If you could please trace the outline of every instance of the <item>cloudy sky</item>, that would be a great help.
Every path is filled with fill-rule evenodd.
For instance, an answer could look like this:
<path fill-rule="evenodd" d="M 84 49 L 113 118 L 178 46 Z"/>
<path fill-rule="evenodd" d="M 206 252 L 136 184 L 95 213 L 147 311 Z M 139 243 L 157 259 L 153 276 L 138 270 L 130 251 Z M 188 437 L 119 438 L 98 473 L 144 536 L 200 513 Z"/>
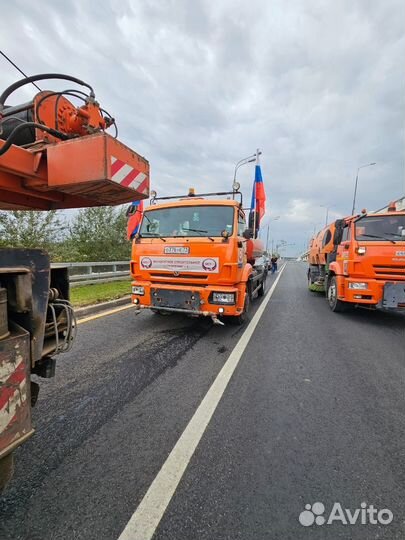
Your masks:
<path fill-rule="evenodd" d="M 360 170 L 358 208 L 375 209 L 404 194 L 404 111 L 405 3 L 401 0 L 215 0 L 53 0 L 7 1 L 7 16 L 0 19 L 0 47 L 27 73 L 62 72 L 86 79 L 95 89 L 98 100 L 117 118 L 121 141 L 150 160 L 152 185 L 161 195 L 181 193 L 191 186 L 204 191 L 231 188 L 235 162 L 258 149 L 262 149 L 262 168 L 267 194 L 267 212 L 263 225 L 276 216 L 281 218 L 270 225 L 270 238 L 289 241 L 288 254 L 302 251 L 312 231 L 324 224 L 326 205 L 332 219 L 350 213 L 357 167 L 372 162 L 377 165 Z M 238 178 L 249 202 L 253 173 L 252 165 L 240 169 Z M 0 56 L 2 87 L 14 82 L 20 75 Z"/>

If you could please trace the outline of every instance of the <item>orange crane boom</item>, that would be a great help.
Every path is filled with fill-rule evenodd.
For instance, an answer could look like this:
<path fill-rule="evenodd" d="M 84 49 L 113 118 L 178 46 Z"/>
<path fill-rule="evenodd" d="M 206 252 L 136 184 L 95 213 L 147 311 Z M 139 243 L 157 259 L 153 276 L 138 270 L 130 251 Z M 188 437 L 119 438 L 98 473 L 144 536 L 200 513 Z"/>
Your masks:
<path fill-rule="evenodd" d="M 45 210 L 121 204 L 149 197 L 149 164 L 147 160 L 104 131 L 116 122 L 96 101 L 93 89 L 83 81 L 66 75 L 47 74 L 26 78 L 12 85 L 0 96 L 0 139 L 5 140 L 0 149 L 0 209 L 28 209 Z M 56 91 L 41 91 L 30 102 L 11 107 L 6 105 L 7 98 L 17 89 L 31 82 L 50 78 L 67 80 L 88 87 L 89 94 L 76 90 Z M 83 105 L 77 107 L 66 96 L 83 100 Z"/>
<path fill-rule="evenodd" d="M 100 106 L 90 85 L 74 77 L 58 74 L 45 74 L 25 78 L 8 87 L 0 96 L 0 210 L 46 210 L 122 204 L 146 198 L 149 194 L 149 162 L 117 140 L 117 129 L 114 137 L 106 133 L 107 128 L 116 127 L 114 118 Z M 34 434 L 31 411 L 38 397 L 39 385 L 30 375 L 47 378 L 55 376 L 56 363 L 55 356 L 69 350 L 74 341 L 77 328 L 74 311 L 69 301 L 69 281 L 67 268 L 52 268 L 47 254 L 39 249 L 9 248 L 1 247 L 0 252 L 0 491 L 6 486 L 12 475 L 14 450 Z M 9 106 L 5 102 L 16 91 L 27 84 L 46 79 L 64 80 L 86 88 L 87 92 L 78 89 L 59 91 L 39 91 L 30 102 Z M 72 99 L 83 102 L 75 106 Z"/>

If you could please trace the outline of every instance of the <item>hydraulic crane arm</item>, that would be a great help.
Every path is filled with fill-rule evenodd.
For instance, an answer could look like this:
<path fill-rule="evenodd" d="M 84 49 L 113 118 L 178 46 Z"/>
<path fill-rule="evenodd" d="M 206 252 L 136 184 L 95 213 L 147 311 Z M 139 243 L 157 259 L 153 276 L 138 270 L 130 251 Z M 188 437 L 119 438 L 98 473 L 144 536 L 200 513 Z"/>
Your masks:
<path fill-rule="evenodd" d="M 120 204 L 149 197 L 149 162 L 104 131 L 115 124 L 115 120 L 96 101 L 94 92 L 90 85 L 73 77 L 57 74 L 46 74 L 31 77 L 21 80 L 7 88 L 0 97 L 0 139 L 5 141 L 0 147 L 0 209 L 29 209 L 44 210 Z M 87 87 L 89 94 L 80 90 L 50 91 L 41 91 L 30 102 L 11 107 L 5 104 L 8 97 L 16 90 L 26 84 L 43 79 L 63 79 Z M 79 107 L 73 104 L 66 96 L 82 100 L 84 104 Z"/>

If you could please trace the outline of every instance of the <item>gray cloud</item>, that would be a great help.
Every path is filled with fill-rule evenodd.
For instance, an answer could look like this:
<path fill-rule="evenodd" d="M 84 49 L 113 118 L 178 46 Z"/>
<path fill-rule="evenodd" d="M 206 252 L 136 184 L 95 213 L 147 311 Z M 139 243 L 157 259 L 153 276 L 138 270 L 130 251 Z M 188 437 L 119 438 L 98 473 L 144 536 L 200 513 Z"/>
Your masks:
<path fill-rule="evenodd" d="M 190 184 L 199 189 L 223 189 L 230 186 L 235 162 L 259 147 L 263 150 L 262 167 L 268 199 L 268 219 L 280 214 L 280 220 L 272 224 L 271 236 L 296 244 L 289 252 L 302 250 L 311 231 L 323 223 L 326 210 L 319 205 L 330 205 L 331 219 L 350 212 L 354 179 L 358 165 L 374 161 L 378 164 L 360 172 L 358 207 L 375 208 L 404 193 L 404 92 L 403 61 L 405 49 L 405 5 L 400 0 L 342 1 L 238 1 L 224 0 L 214 3 L 207 0 L 137 1 L 26 1 L 7 2 L 7 17 L 0 20 L 2 48 L 28 73 L 59 71 L 82 77 L 94 86 L 99 100 L 118 120 L 121 140 L 151 160 L 153 187 L 163 194 L 184 192 Z M 250 200 L 253 170 L 246 167 L 240 171 L 246 202 Z M 19 77 L 12 67 L 0 58 L 4 87 Z M 34 89 L 20 93 L 24 100 Z"/>

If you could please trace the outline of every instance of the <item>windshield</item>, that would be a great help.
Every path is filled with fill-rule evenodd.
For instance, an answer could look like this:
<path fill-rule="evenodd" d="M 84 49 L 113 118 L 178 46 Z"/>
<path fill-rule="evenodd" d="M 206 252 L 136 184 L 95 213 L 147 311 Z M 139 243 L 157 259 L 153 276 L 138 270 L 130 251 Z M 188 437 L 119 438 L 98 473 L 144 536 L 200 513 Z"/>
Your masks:
<path fill-rule="evenodd" d="M 366 217 L 358 221 L 355 226 L 356 240 L 376 241 L 380 240 L 405 241 L 405 215 L 392 215 L 390 216 L 374 216 Z"/>
<path fill-rule="evenodd" d="M 141 237 L 198 237 L 221 236 L 222 231 L 226 231 L 231 235 L 233 231 L 234 212 L 234 208 L 229 206 L 183 206 L 152 210 L 145 212 L 140 232 Z"/>

